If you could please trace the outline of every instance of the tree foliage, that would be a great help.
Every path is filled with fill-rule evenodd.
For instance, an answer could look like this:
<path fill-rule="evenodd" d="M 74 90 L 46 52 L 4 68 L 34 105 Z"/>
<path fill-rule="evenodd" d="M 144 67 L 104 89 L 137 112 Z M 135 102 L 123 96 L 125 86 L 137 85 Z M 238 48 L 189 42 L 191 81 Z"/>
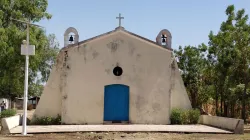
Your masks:
<path fill-rule="evenodd" d="M 243 9 L 236 11 L 234 5 L 229 5 L 226 10 L 227 20 L 222 23 L 219 32 L 216 34 L 211 31 L 209 35 L 209 39 L 208 46 L 202 45 L 197 47 L 191 46 L 185 46 L 184 49 L 180 48 L 174 52 L 179 60 L 179 68 L 183 71 L 182 76 L 187 90 L 190 94 L 190 98 L 192 102 L 193 107 L 199 106 L 205 103 L 207 99 L 211 99 L 215 100 L 216 112 L 217 115 L 235 117 L 235 113 L 234 111 L 236 107 L 240 107 L 242 111 L 241 114 L 241 118 L 246 119 L 247 114 L 246 106 L 249 107 L 250 73 L 250 25 L 248 22 L 248 15 L 245 14 L 245 10 Z M 199 98 L 201 95 L 206 98 Z"/>
<path fill-rule="evenodd" d="M 14 99 L 14 98 L 23 94 L 24 82 L 24 75 L 25 57 L 20 54 L 21 45 L 23 40 L 26 40 L 26 25 L 22 23 L 16 21 L 11 19 L 15 19 L 25 21 L 29 20 L 34 23 L 39 21 L 43 19 L 50 19 L 52 16 L 46 11 L 48 4 L 47 0 L 20 0 L 22 1 L 14 0 L 1 0 L 0 3 L 0 66 L 0 96 L 2 97 Z M 59 47 L 54 35 L 47 36 L 44 30 L 39 28 L 35 26 L 30 26 L 30 44 L 31 44 L 36 46 L 36 56 L 30 56 L 29 73 L 29 84 L 31 87 L 29 91 L 29 95 L 37 94 L 35 89 L 40 89 L 36 87 L 42 86 L 40 84 L 46 81 L 50 72 L 51 66 L 54 62 L 56 56 L 58 52 L 58 47 Z"/>
<path fill-rule="evenodd" d="M 205 69 L 206 65 L 205 54 L 203 53 L 207 50 L 207 46 L 203 44 L 197 47 L 191 46 L 186 46 L 183 48 L 180 46 L 178 50 L 175 50 L 176 57 L 178 58 L 178 65 L 179 67 L 182 71 L 182 77 L 184 81 L 184 85 L 186 86 L 186 89 L 190 96 L 192 105 L 195 108 L 200 106 L 201 104 L 201 102 L 199 101 L 206 102 L 207 98 L 205 94 L 202 93 L 202 79 L 203 75 L 202 74 Z"/>

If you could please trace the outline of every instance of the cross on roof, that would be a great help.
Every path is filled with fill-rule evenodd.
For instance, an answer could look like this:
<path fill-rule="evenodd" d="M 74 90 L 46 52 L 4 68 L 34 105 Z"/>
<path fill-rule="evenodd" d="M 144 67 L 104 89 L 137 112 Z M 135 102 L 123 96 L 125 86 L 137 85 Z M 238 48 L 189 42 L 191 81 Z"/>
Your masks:
<path fill-rule="evenodd" d="M 121 27 L 121 20 L 125 18 L 120 16 L 122 15 L 119 13 L 119 17 L 116 17 L 116 19 L 119 19 L 119 27 Z"/>

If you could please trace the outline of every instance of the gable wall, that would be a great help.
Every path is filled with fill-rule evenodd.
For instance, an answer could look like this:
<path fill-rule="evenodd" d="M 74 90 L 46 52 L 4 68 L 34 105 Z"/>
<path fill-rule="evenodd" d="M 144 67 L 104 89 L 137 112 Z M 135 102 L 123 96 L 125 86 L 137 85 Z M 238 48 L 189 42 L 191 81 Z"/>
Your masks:
<path fill-rule="evenodd" d="M 52 71 L 51 75 L 38 105 L 35 115 L 44 116 L 44 114 L 52 116 L 58 113 L 61 113 L 62 121 L 67 124 L 103 124 L 104 104 L 104 86 L 112 84 L 122 84 L 130 86 L 130 100 L 129 117 L 130 123 L 143 124 L 169 124 L 170 105 L 188 108 L 190 103 L 188 99 L 180 100 L 188 103 L 178 103 L 179 98 L 186 98 L 181 96 L 186 93 L 183 88 L 177 90 L 169 88 L 173 87 L 178 88 L 180 87 L 171 85 L 171 80 L 178 84 L 178 76 L 175 81 L 170 75 L 176 73 L 171 70 L 171 51 L 159 47 L 133 37 L 121 31 L 118 31 L 109 35 L 99 38 L 77 47 L 68 48 L 60 52 L 60 56 L 56 65 L 60 70 L 56 69 Z M 123 68 L 123 74 L 119 77 L 113 76 L 113 69 L 117 64 Z M 171 97 L 170 93 L 171 91 L 178 95 Z M 170 97 L 174 101 L 170 102 Z"/>
<path fill-rule="evenodd" d="M 136 40 L 121 32 L 118 32 L 110 36 L 69 50 L 68 52 L 69 58 L 68 63 L 70 68 L 67 75 L 67 86 L 63 88 L 67 93 L 67 98 L 63 103 L 63 121 L 66 123 L 103 123 L 104 86 L 111 84 L 124 84 L 130 86 L 130 123 L 168 123 L 169 92 L 169 84 L 168 84 L 170 72 L 169 67 L 170 51 L 160 49 L 140 41 Z M 114 76 L 112 72 L 117 63 L 123 68 L 123 75 L 119 77 Z"/>

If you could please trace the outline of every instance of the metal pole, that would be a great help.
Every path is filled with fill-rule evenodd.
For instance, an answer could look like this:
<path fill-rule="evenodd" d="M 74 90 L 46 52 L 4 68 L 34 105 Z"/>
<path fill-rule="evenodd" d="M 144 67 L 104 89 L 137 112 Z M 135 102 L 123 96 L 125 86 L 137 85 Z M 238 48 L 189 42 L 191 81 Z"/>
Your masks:
<path fill-rule="evenodd" d="M 25 76 L 24 87 L 24 91 L 23 108 L 23 118 L 22 127 L 23 125 L 22 133 L 23 135 L 27 135 L 26 124 L 27 126 L 27 111 L 28 95 L 28 75 L 29 59 L 29 53 L 27 51 L 25 56 L 26 56 L 25 67 Z M 30 24 L 30 20 L 26 21 L 16 20 L 18 19 L 9 18 L 12 20 L 19 21 L 17 22 L 25 23 L 27 26 L 27 38 L 26 51 L 30 50 L 28 49 L 29 47 L 29 26 L 32 25 L 43 28 L 42 26 L 31 23 Z"/>
<path fill-rule="evenodd" d="M 23 126 L 22 133 L 23 135 L 27 135 L 27 127 L 26 129 L 27 121 L 27 106 L 28 90 L 28 74 L 29 60 L 29 56 L 27 52 L 25 66 L 25 74 L 24 89 L 24 95 L 23 110 L 23 120 L 22 124 Z M 27 49 L 26 49 L 28 52 L 29 43 L 29 23 L 27 23 L 27 47 L 26 45 Z"/>

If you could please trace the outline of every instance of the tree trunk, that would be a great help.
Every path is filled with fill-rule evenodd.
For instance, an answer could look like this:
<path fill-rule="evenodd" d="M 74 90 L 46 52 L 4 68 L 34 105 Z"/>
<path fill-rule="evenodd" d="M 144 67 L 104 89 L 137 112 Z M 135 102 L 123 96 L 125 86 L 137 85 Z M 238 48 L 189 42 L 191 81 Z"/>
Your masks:
<path fill-rule="evenodd" d="M 219 115 L 218 102 L 218 95 L 217 86 L 215 86 L 215 99 L 216 113 L 217 117 Z"/>
<path fill-rule="evenodd" d="M 224 117 L 228 117 L 228 106 L 225 100 L 224 102 Z"/>
<path fill-rule="evenodd" d="M 196 108 L 196 95 L 193 93 L 191 93 L 191 98 L 192 102 L 191 100 L 192 108 Z"/>
<path fill-rule="evenodd" d="M 233 118 L 233 104 L 231 102 L 230 107 L 230 117 Z"/>
<path fill-rule="evenodd" d="M 222 116 L 223 112 L 223 96 L 221 91 L 221 99 L 220 112 L 220 116 Z"/>
<path fill-rule="evenodd" d="M 234 118 L 235 114 L 235 104 L 233 102 L 231 105 L 231 117 Z"/>
<path fill-rule="evenodd" d="M 11 100 L 11 109 L 17 108 L 15 106 L 15 104 L 16 106 L 15 101 Z"/>
<path fill-rule="evenodd" d="M 245 85 L 242 99 L 242 118 L 246 124 L 246 93 L 248 82 L 247 77 L 245 80 Z"/>

